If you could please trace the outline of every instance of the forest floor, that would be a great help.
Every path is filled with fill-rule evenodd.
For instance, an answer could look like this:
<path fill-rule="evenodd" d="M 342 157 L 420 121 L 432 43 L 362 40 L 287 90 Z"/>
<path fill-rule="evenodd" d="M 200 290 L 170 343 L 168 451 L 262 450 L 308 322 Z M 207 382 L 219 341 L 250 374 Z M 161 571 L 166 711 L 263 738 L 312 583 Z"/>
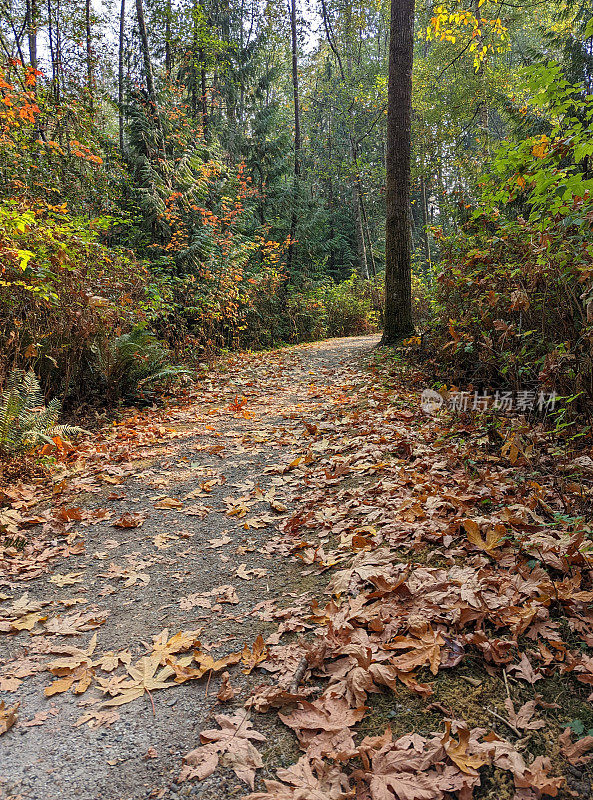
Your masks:
<path fill-rule="evenodd" d="M 0 583 L 0 693 L 0 798 L 46 800 L 114 800 L 245 797 L 254 783 L 259 797 L 279 799 L 440 800 L 445 797 L 531 800 L 591 796 L 593 717 L 588 688 L 593 682 L 593 628 L 589 515 L 593 461 L 588 455 L 564 464 L 541 430 L 536 456 L 529 433 L 500 446 L 476 416 L 425 413 L 419 408 L 423 377 L 375 351 L 376 337 L 359 337 L 230 357 L 168 407 L 135 411 L 61 456 L 50 477 L 0 488 L 0 520 L 4 550 Z"/>

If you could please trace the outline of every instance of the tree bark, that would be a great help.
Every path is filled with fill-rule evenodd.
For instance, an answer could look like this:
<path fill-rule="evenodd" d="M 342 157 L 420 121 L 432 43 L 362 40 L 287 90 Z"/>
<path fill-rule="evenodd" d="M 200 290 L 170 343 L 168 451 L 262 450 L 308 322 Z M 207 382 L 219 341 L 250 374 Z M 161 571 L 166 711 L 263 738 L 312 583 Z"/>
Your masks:
<path fill-rule="evenodd" d="M 37 0 L 27 0 L 28 30 L 29 62 L 32 68 L 38 70 L 37 45 L 37 39 L 38 17 L 39 13 L 38 9 Z"/>
<path fill-rule="evenodd" d="M 171 0 L 167 0 L 165 11 L 165 69 L 168 76 L 172 71 L 173 65 L 171 39 L 171 21 L 172 13 Z"/>
<path fill-rule="evenodd" d="M 156 95 L 147 32 L 144 13 L 143 0 L 136 0 L 136 5 L 137 19 L 141 43 L 145 77 L 148 95 L 151 102 L 154 105 L 156 113 Z"/>
<path fill-rule="evenodd" d="M 414 0 L 391 0 L 391 29 L 390 33 L 386 173 L 386 261 L 385 284 L 385 326 L 381 343 L 386 346 L 395 344 L 413 333 L 411 293 L 411 280 L 410 179 L 412 95 L 412 85 L 414 14 Z"/>
<path fill-rule="evenodd" d="M 118 108 L 119 138 L 120 152 L 123 156 L 125 151 L 124 130 L 124 114 L 123 110 L 124 94 L 124 57 L 125 35 L 125 18 L 126 0 L 121 0 L 120 13 L 119 39 L 118 56 Z"/>
<path fill-rule="evenodd" d="M 94 104 L 94 96 L 93 87 L 94 83 L 93 68 L 92 30 L 91 25 L 91 0 L 85 0 L 85 18 L 86 40 L 87 81 L 87 87 L 89 95 L 90 109 L 92 116 Z"/>
<path fill-rule="evenodd" d="M 293 202 L 290 231 L 290 239 L 287 256 L 287 266 L 290 280 L 290 271 L 294 263 L 296 246 L 295 241 L 297 222 L 297 210 L 298 188 L 301 171 L 301 144 L 300 121 L 299 94 L 298 67 L 298 42 L 297 31 L 296 0 L 289 0 L 291 31 L 292 73 L 294 112 L 294 164 L 293 187 Z"/>

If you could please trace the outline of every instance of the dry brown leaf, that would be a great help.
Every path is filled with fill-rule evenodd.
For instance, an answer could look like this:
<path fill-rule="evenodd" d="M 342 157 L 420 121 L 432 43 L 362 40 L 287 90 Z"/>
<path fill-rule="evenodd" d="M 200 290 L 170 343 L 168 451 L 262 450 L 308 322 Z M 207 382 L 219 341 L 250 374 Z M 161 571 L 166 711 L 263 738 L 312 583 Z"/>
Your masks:
<path fill-rule="evenodd" d="M 236 690 L 231 685 L 230 680 L 230 676 L 228 672 L 224 672 L 221 677 L 221 681 L 218 693 L 217 694 L 217 699 L 222 703 L 231 701 L 236 696 Z"/>
<path fill-rule="evenodd" d="M 589 762 L 593 759 L 593 755 L 583 755 L 593 749 L 593 736 L 585 736 L 573 743 L 572 740 L 572 733 L 571 729 L 567 727 L 559 737 L 560 748 L 563 756 L 568 760 L 570 764 L 575 765 Z"/>
<path fill-rule="evenodd" d="M 137 528 L 142 526 L 146 518 L 146 517 L 141 511 L 136 513 L 124 513 L 122 516 L 112 523 L 112 526 L 118 528 Z"/>
<path fill-rule="evenodd" d="M 19 701 L 10 707 L 5 706 L 4 701 L 0 701 L 0 735 L 2 735 L 8 731 L 16 722 L 18 718 L 17 712 L 20 705 Z"/>
<path fill-rule="evenodd" d="M 264 642 L 262 635 L 260 633 L 256 638 L 251 649 L 245 644 L 241 655 L 245 668 L 242 670 L 244 674 L 250 674 L 255 667 L 260 663 L 264 661 L 268 658 L 268 649 Z"/>
<path fill-rule="evenodd" d="M 256 770 L 264 765 L 261 756 L 250 740 L 262 742 L 267 738 L 254 730 L 245 709 L 240 709 L 232 717 L 220 714 L 214 717 L 221 729 L 204 730 L 200 735 L 202 746 L 188 753 L 184 758 L 184 765 L 178 779 L 179 782 L 193 779 L 202 780 L 212 774 L 220 762 L 234 771 L 236 775 L 253 789 Z"/>

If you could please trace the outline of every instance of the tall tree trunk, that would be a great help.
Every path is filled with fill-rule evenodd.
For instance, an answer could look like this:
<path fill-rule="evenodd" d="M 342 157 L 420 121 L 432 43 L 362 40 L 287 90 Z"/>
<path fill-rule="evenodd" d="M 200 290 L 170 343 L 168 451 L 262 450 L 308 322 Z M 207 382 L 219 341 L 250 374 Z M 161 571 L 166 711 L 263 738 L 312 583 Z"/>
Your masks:
<path fill-rule="evenodd" d="M 171 0 L 167 0 L 165 10 L 165 70 L 169 76 L 173 68 L 171 38 L 171 25 L 172 13 Z"/>
<path fill-rule="evenodd" d="M 29 58 L 31 67 L 36 70 L 38 69 L 37 46 L 37 36 L 39 9 L 38 8 L 37 0 L 27 0 L 28 34 Z"/>
<path fill-rule="evenodd" d="M 59 97 L 60 93 L 59 88 L 59 73 L 58 62 L 56 54 L 56 49 L 54 41 L 54 32 L 52 6 L 51 0 L 47 0 L 47 18 L 50 55 L 52 70 L 52 89 L 56 102 L 59 102 Z"/>
<path fill-rule="evenodd" d="M 294 163 L 293 186 L 293 202 L 290 231 L 290 241 L 287 256 L 287 265 L 290 279 L 290 271 L 294 264 L 296 247 L 294 240 L 296 235 L 297 219 L 297 208 L 299 180 L 301 173 L 301 144 L 300 121 L 298 63 L 298 42 L 297 29 L 296 0 L 289 0 L 291 32 L 292 74 L 294 113 Z"/>
<path fill-rule="evenodd" d="M 146 83 L 148 95 L 160 141 L 160 146 L 163 158 L 167 160 L 166 145 L 164 132 L 158 106 L 153 74 L 148 38 L 145 20 L 143 4 L 143 0 L 136 0 L 136 5 L 137 19 L 140 37 Z"/>
<path fill-rule="evenodd" d="M 143 0 L 136 0 L 136 5 L 137 19 L 140 37 L 146 84 L 150 101 L 153 105 L 156 113 L 156 96 L 149 45 L 144 13 Z"/>
<path fill-rule="evenodd" d="M 382 341 L 383 345 L 392 345 L 413 333 L 411 293 L 411 255 L 412 247 L 410 225 L 410 184 L 412 85 L 414 14 L 414 0 L 391 0 L 391 29 L 390 33 L 386 173 L 386 261 L 385 284 L 385 326 Z"/>
<path fill-rule="evenodd" d="M 364 279 L 369 279 L 368 263 L 361 208 L 361 197 L 359 177 L 356 174 L 352 183 L 352 199 L 357 241 L 359 274 Z"/>
<path fill-rule="evenodd" d="M 124 58 L 125 36 L 125 20 L 126 0 L 121 0 L 120 13 L 119 39 L 118 56 L 118 104 L 119 138 L 120 152 L 123 156 L 125 151 L 124 130 L 124 113 L 123 109 L 124 97 Z"/>
<path fill-rule="evenodd" d="M 92 115 L 94 104 L 94 87 L 93 64 L 92 32 L 91 23 L 91 0 L 85 0 L 85 19 L 86 41 L 87 80 L 87 87 L 89 95 L 90 109 Z"/>
<path fill-rule="evenodd" d="M 360 201 L 363 227 L 366 234 L 368 245 L 368 254 L 371 267 L 371 274 L 376 281 L 377 274 L 374 254 L 372 248 L 372 241 L 370 228 L 367 216 L 363 193 L 360 191 L 359 197 Z"/>
<path fill-rule="evenodd" d="M 426 179 L 423 174 L 420 178 L 422 211 L 424 234 L 424 240 L 425 258 L 428 269 L 428 280 L 431 281 L 431 268 L 432 264 L 430 242 L 429 229 L 428 199 L 427 194 Z"/>

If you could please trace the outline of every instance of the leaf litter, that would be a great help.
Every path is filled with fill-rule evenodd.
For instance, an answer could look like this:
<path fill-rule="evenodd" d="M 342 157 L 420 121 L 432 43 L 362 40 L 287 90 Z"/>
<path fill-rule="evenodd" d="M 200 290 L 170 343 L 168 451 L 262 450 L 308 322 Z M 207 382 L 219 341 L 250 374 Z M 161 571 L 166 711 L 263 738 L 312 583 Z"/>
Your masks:
<path fill-rule="evenodd" d="M 589 478 L 566 479 L 559 493 L 544 439 L 538 471 L 515 463 L 501 450 L 493 454 L 484 444 L 479 420 L 426 418 L 418 407 L 413 375 L 400 382 L 376 359 L 369 374 L 346 363 L 313 385 L 306 404 L 289 396 L 291 354 L 252 357 L 249 366 L 258 376 L 248 394 L 221 380 L 199 390 L 201 395 L 229 399 L 207 416 L 209 437 L 215 416 L 241 428 L 224 429 L 225 445 L 193 443 L 192 448 L 223 459 L 256 453 L 278 434 L 258 425 L 273 393 L 284 421 L 281 448 L 260 472 L 271 484 L 262 490 L 258 478 L 230 488 L 233 493 L 214 497 L 225 480 L 224 469 L 179 499 L 171 486 L 151 500 L 156 515 L 197 516 L 219 513 L 240 530 L 271 530 L 256 556 L 284 556 L 294 569 L 325 577 L 326 592 L 303 593 L 285 609 L 270 606 L 259 618 L 277 622 L 277 633 L 257 636 L 240 650 L 215 658 L 199 640 L 203 628 L 157 633 L 140 658 L 129 650 L 97 652 L 97 633 L 83 645 L 55 644 L 55 636 L 75 636 L 110 623 L 102 610 L 55 614 L 60 601 L 8 595 L 0 607 L 0 633 L 33 637 L 38 654 L 27 668 L 4 664 L 0 678 L 11 692 L 27 677 L 45 669 L 52 677 L 46 696 L 96 689 L 100 708 L 84 712 L 75 725 L 109 726 L 118 720 L 117 708 L 147 698 L 154 708 L 152 693 L 204 678 L 207 687 L 214 672 L 223 676 L 212 699 L 246 706 L 214 717 L 219 727 L 201 731 L 200 745 L 185 756 L 180 780 L 204 779 L 220 765 L 228 767 L 253 790 L 265 736 L 254 729 L 260 714 L 274 714 L 294 734 L 303 753 L 293 767 L 280 767 L 251 798 L 360 798 L 366 800 L 470 798 L 502 771 L 510 776 L 514 800 L 572 796 L 565 765 L 588 765 L 593 736 L 575 736 L 564 708 L 552 701 L 554 681 L 568 682 L 581 710 L 591 701 L 593 632 L 590 530 L 583 515 L 566 513 L 566 503 L 593 493 Z M 141 475 L 134 462 L 149 456 L 173 457 L 177 431 L 138 411 L 95 451 L 88 443 L 75 454 L 76 473 L 55 482 L 49 497 L 36 487 L 17 487 L 3 497 L 2 524 L 29 534 L 24 552 L 5 553 L 5 587 L 48 576 L 55 589 L 87 590 L 85 570 L 53 572 L 52 563 L 85 551 L 80 526 L 114 526 L 130 536 L 141 536 L 150 512 L 126 509 L 118 516 L 104 510 L 90 511 L 68 502 L 68 491 L 98 492 L 131 479 L 168 483 L 170 476 Z M 166 529 L 147 538 L 157 555 L 112 564 L 100 577 L 119 582 L 109 592 L 146 587 L 161 553 L 183 546 L 183 538 Z M 464 720 L 464 701 L 455 696 L 439 700 L 443 677 L 461 687 L 494 683 L 501 688 L 492 707 L 484 706 L 478 724 Z M 239 600 L 234 585 L 189 593 L 177 603 L 183 613 L 202 608 L 219 614 Z M 402 732 L 397 714 L 381 722 L 376 706 L 419 703 L 427 719 Z M 255 557 L 234 567 L 235 577 L 254 585 L 270 579 Z M 0 733 L 17 725 L 18 703 L 0 706 Z M 206 539 L 211 550 L 237 549 L 234 531 Z M 237 662 L 250 683 L 232 687 L 230 670 Z M 130 496 L 110 489 L 110 503 Z M 36 715 L 24 725 L 37 726 L 48 718 Z M 185 504 L 207 496 L 209 506 Z M 236 552 L 256 552 L 248 544 Z"/>

